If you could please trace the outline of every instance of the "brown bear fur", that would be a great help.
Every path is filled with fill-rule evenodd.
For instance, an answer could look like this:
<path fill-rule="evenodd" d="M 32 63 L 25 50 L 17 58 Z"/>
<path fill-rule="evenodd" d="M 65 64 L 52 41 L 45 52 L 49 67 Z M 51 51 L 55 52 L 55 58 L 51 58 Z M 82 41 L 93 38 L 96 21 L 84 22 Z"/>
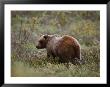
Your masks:
<path fill-rule="evenodd" d="M 59 61 L 61 62 L 65 62 L 63 63 L 68 62 L 72 62 L 73 64 L 74 59 L 76 59 L 81 60 L 80 49 L 80 45 L 76 39 L 74 37 L 66 35 L 61 37 L 57 37 L 53 35 L 43 35 L 39 40 L 38 45 L 35 47 L 39 49 L 46 48 L 47 52 L 47 56 L 50 57 L 50 56 L 55 57 L 59 57 Z"/>

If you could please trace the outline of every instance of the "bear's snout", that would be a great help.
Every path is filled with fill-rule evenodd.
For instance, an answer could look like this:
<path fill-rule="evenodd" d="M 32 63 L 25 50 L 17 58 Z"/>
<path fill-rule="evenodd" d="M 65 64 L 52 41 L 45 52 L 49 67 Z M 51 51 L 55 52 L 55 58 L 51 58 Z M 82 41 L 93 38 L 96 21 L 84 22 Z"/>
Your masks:
<path fill-rule="evenodd" d="M 39 49 L 39 46 L 37 44 L 36 48 Z"/>

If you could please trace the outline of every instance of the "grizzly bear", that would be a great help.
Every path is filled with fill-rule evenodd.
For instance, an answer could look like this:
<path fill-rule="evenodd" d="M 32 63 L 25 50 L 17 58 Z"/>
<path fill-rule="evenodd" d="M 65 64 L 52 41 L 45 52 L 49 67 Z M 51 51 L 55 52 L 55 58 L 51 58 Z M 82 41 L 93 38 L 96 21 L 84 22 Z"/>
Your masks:
<path fill-rule="evenodd" d="M 59 61 L 62 63 L 66 63 L 70 62 L 74 63 L 74 61 L 75 59 L 80 60 L 81 60 L 81 51 L 79 42 L 73 37 L 71 36 L 65 35 L 61 37 L 57 37 L 54 35 L 42 35 L 39 40 L 38 42 L 38 46 L 37 44 L 36 48 L 41 49 L 46 48 L 47 52 L 47 57 L 52 57 L 50 56 L 54 57 L 52 58 L 59 57 Z"/>

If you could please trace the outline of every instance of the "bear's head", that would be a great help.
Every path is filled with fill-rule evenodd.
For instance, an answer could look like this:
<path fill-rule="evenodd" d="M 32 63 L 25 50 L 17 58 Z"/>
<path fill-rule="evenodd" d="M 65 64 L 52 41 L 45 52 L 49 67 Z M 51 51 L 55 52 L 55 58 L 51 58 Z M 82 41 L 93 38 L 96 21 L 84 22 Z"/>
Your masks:
<path fill-rule="evenodd" d="M 42 35 L 39 40 L 37 45 L 36 48 L 41 49 L 46 48 L 46 47 L 49 37 L 48 35 Z"/>

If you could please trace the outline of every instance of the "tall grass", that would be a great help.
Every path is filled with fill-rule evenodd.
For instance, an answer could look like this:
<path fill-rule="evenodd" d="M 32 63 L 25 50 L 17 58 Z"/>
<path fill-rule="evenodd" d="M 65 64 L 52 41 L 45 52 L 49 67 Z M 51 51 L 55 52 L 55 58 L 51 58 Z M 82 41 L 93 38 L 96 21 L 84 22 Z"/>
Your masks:
<path fill-rule="evenodd" d="M 24 58 L 17 59 L 13 57 L 12 58 L 12 67 L 11 76 L 17 76 L 24 77 L 31 76 L 29 77 L 38 76 L 53 76 L 51 77 L 57 76 L 62 77 L 60 76 L 64 77 L 68 76 L 81 77 L 79 76 L 84 77 L 95 77 L 100 76 L 100 67 L 99 65 L 100 61 L 99 52 L 99 48 L 95 47 L 91 47 L 91 48 L 82 49 L 82 58 L 84 59 L 85 63 L 86 64 L 80 65 L 74 65 L 71 63 L 69 63 L 69 67 L 66 67 L 66 65 L 62 63 L 58 63 L 57 60 L 51 59 L 50 57 L 50 59 L 46 57 L 46 53 L 42 51 L 38 54 L 37 54 L 38 56 L 34 58 L 29 58 L 31 59 L 27 58 L 28 59 Z M 40 53 L 45 54 L 45 55 L 39 55 L 42 54 Z"/>

